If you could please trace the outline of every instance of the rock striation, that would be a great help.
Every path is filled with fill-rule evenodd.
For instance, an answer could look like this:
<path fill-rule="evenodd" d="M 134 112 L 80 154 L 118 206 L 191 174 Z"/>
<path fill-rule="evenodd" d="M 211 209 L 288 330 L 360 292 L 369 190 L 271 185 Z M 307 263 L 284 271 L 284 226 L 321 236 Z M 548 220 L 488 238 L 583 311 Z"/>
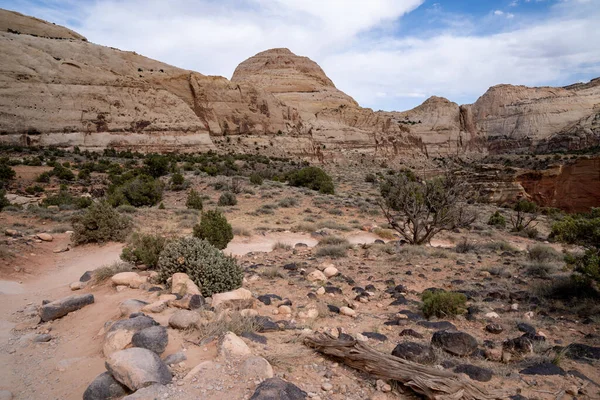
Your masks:
<path fill-rule="evenodd" d="M 91 150 L 111 148 L 147 152 L 199 152 L 217 150 L 301 158 L 322 162 L 351 160 L 359 163 L 401 160 L 420 162 L 430 157 L 456 155 L 478 156 L 489 153 L 540 152 L 584 149 L 600 145 L 600 79 L 561 88 L 500 85 L 491 88 L 472 105 L 459 105 L 441 97 L 432 97 L 416 108 L 402 112 L 375 111 L 360 107 L 356 101 L 338 89 L 316 62 L 283 48 L 267 50 L 245 60 L 236 69 L 231 80 L 182 69 L 129 52 L 90 43 L 82 36 L 66 28 L 7 10 L 0 10 L 0 50 L 4 56 L 0 60 L 0 143 L 10 144 L 73 147 Z"/>

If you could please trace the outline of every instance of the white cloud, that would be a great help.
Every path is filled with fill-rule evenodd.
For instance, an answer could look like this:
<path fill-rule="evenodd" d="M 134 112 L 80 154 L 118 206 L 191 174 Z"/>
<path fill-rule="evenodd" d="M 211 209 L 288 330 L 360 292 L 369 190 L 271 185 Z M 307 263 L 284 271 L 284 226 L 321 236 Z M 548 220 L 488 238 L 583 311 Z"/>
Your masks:
<path fill-rule="evenodd" d="M 501 26 L 508 25 L 513 30 L 496 33 L 484 33 L 490 20 L 484 19 L 474 26 L 471 19 L 461 24 L 442 23 L 443 27 L 436 31 L 417 31 L 414 36 L 396 37 L 393 30 L 425 0 L 195 0 L 96 0 L 90 3 L 79 0 L 46 0 L 42 6 L 29 0 L 13 0 L 15 9 L 70 26 L 93 42 L 136 52 L 171 64 L 209 74 L 230 76 L 241 61 L 267 48 L 288 47 L 297 54 L 308 56 L 318 62 L 337 85 L 365 106 L 376 108 L 399 109 L 415 106 L 426 96 L 441 95 L 458 102 L 472 101 L 491 85 L 505 83 L 536 85 L 580 79 L 582 74 L 600 74 L 600 53 L 597 48 L 600 36 L 596 21 L 600 19 L 600 11 L 588 0 L 561 0 L 546 20 L 528 19 L 500 10 L 493 11 L 489 17 L 503 16 Z M 439 21 L 444 21 L 443 9 L 437 3 L 432 6 Z"/>

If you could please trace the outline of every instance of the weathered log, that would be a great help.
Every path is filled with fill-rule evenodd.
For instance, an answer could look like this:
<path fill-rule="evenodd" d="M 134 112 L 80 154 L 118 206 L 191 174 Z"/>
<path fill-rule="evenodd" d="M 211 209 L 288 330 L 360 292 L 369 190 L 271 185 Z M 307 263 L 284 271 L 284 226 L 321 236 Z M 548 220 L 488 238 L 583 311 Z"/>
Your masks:
<path fill-rule="evenodd" d="M 488 400 L 505 399 L 509 396 L 501 391 L 489 392 L 475 384 L 466 380 L 459 375 L 451 372 L 439 370 L 379 352 L 364 344 L 355 340 L 340 340 L 326 334 L 318 334 L 312 337 L 306 337 L 303 343 L 319 352 L 336 358 L 348 365 L 359 370 L 367 372 L 378 378 L 395 380 L 432 400 Z"/>

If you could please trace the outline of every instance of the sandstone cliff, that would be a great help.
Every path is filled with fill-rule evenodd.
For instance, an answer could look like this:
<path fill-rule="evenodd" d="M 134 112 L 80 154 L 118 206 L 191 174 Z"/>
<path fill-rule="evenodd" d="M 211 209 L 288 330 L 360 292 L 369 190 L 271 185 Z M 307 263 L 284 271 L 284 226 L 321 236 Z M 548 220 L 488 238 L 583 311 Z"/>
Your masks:
<path fill-rule="evenodd" d="M 410 161 L 418 163 L 429 157 L 511 152 L 539 152 L 580 149 L 600 145 L 600 79 L 563 88 L 533 88 L 505 85 L 493 87 L 472 105 L 460 106 L 444 98 L 432 97 L 416 108 L 402 112 L 378 112 L 360 107 L 354 99 L 339 90 L 316 63 L 287 49 L 273 49 L 262 52 L 241 63 L 230 80 L 181 69 L 133 53 L 89 43 L 81 35 L 62 27 L 9 11 L 0 10 L 0 131 L 0 142 L 34 145 L 78 146 L 91 149 L 110 147 L 143 151 L 204 151 L 212 149 L 308 158 L 321 161 L 378 162 Z"/>

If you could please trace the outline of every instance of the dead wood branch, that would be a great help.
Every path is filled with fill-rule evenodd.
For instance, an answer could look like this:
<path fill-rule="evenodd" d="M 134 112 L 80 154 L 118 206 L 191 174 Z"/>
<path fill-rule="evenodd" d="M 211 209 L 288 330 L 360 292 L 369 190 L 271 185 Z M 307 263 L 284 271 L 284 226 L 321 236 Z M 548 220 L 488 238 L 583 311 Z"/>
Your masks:
<path fill-rule="evenodd" d="M 506 399 L 508 395 L 502 392 L 489 392 L 466 380 L 459 375 L 451 372 L 439 370 L 404 360 L 394 356 L 381 353 L 356 340 L 338 340 L 327 334 L 319 334 L 306 338 L 304 344 L 319 352 L 336 358 L 348 365 L 359 370 L 367 372 L 378 378 L 395 380 L 432 400 L 485 400 Z"/>

